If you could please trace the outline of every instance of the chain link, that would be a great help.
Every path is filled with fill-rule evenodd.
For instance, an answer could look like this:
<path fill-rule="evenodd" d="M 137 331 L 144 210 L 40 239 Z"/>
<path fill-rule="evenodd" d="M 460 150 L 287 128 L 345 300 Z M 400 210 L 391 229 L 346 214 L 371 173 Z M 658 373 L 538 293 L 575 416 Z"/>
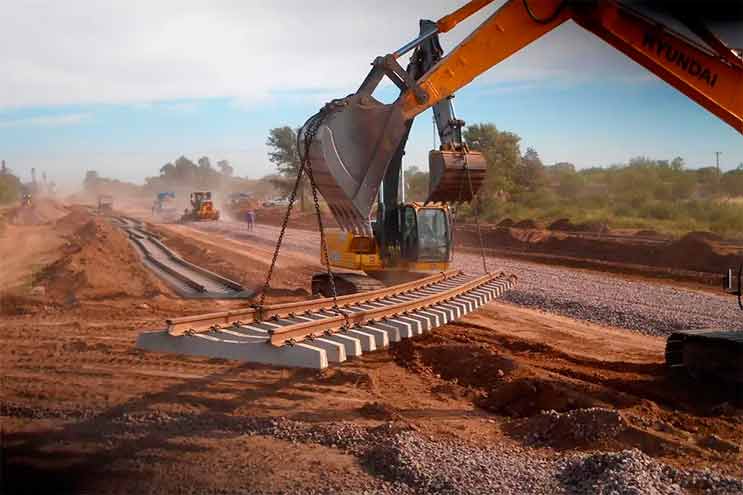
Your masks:
<path fill-rule="evenodd" d="M 484 245 L 479 219 L 480 201 L 479 195 L 475 198 L 470 170 L 468 166 L 466 151 L 464 157 L 464 164 L 467 175 L 471 197 L 474 204 L 476 229 L 477 231 L 479 244 L 483 270 L 485 274 L 489 273 L 485 254 Z"/>
<path fill-rule="evenodd" d="M 312 171 L 309 155 L 310 147 L 323 121 L 335 109 L 339 108 L 338 102 L 334 101 L 324 106 L 317 114 L 309 118 L 298 134 L 297 148 L 300 144 L 299 137 L 303 136 L 304 153 L 301 158 L 301 163 L 282 224 L 281 229 L 267 275 L 258 304 L 253 306 L 257 309 L 257 319 L 262 320 L 262 309 L 264 305 L 266 294 L 269 288 L 275 266 L 291 213 L 301 181 L 302 176 L 305 171 L 310 182 L 320 236 L 322 255 L 324 259 L 330 285 L 334 311 L 344 317 L 344 329 L 350 328 L 350 323 L 347 313 L 341 310 L 337 302 L 337 293 L 334 276 L 330 264 L 316 183 Z"/>
<path fill-rule="evenodd" d="M 253 305 L 257 312 L 256 318 L 258 321 L 262 320 L 262 310 L 264 305 L 267 292 L 270 287 L 270 284 L 279 253 L 293 206 L 296 200 L 296 196 L 303 174 L 305 166 L 304 162 L 302 162 L 298 171 L 294 186 L 290 195 L 289 202 L 282 224 L 281 229 L 274 251 L 271 263 L 267 273 L 266 279 L 260 294 L 259 302 Z"/>

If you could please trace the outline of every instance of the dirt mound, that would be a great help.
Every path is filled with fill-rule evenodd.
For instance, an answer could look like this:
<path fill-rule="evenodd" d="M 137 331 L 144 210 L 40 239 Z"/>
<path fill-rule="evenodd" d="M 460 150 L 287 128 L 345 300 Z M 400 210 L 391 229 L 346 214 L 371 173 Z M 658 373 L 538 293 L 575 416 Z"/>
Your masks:
<path fill-rule="evenodd" d="M 159 285 L 141 264 L 139 258 L 124 234 L 101 219 L 89 217 L 86 222 L 69 235 L 61 257 L 38 274 L 34 284 L 44 288 L 46 295 L 52 300 L 66 305 L 75 304 L 84 299 L 95 300 L 128 297 L 151 297 L 160 293 Z M 69 228 L 77 224 L 86 217 L 82 211 L 74 211 L 66 217 L 60 220 L 60 224 Z"/>
<path fill-rule="evenodd" d="M 707 241 L 718 242 L 724 239 L 720 236 L 711 232 L 705 231 L 693 231 L 683 236 L 681 240 L 686 240 Z"/>
<path fill-rule="evenodd" d="M 19 206 L 8 212 L 7 217 L 12 225 L 42 225 L 56 220 L 67 213 L 60 205 L 53 201 L 47 199 L 45 200 L 40 200 L 31 206 Z"/>
<path fill-rule="evenodd" d="M 526 219 L 518 222 L 512 225 L 512 228 L 523 229 L 536 229 L 540 228 L 540 225 L 535 221 L 531 219 Z"/>
<path fill-rule="evenodd" d="M 462 386 L 489 388 L 501 381 L 518 367 L 512 360 L 499 356 L 492 351 L 475 344 L 445 342 L 433 336 L 430 343 L 424 344 L 415 343 L 410 340 L 405 340 L 396 345 L 392 350 L 395 361 L 400 365 L 419 373 L 436 376 L 446 380 L 450 380 Z"/>
<path fill-rule="evenodd" d="M 594 221 L 590 221 L 577 224 L 573 223 L 567 218 L 561 218 L 551 223 L 547 228 L 548 230 L 553 231 L 576 232 L 605 233 L 609 231 L 608 225 L 606 222 Z"/>
<path fill-rule="evenodd" d="M 554 231 L 575 231 L 575 225 L 567 218 L 561 218 L 548 225 L 547 229 Z"/>
<path fill-rule="evenodd" d="M 510 218 L 506 218 L 497 224 L 497 227 L 502 228 L 509 228 L 513 227 L 515 222 Z"/>
<path fill-rule="evenodd" d="M 739 265 L 743 259 L 739 256 L 722 254 L 709 241 L 706 234 L 699 235 L 699 233 L 693 232 L 670 244 L 663 252 L 663 260 L 667 266 L 681 266 L 692 270 L 716 273 L 722 273 L 730 267 Z"/>
<path fill-rule="evenodd" d="M 661 238 L 663 237 L 660 233 L 655 230 L 651 229 L 641 229 L 643 230 L 639 230 L 633 234 L 637 237 L 642 237 Z"/>
<path fill-rule="evenodd" d="M 614 409 L 594 408 L 572 410 L 564 413 L 553 410 L 544 411 L 525 420 L 516 422 L 509 427 L 509 433 L 531 445 L 544 445 L 562 449 L 588 446 L 604 440 L 614 439 L 627 428 L 627 423 L 620 413 Z"/>
<path fill-rule="evenodd" d="M 588 221 L 575 225 L 575 231 L 579 232 L 583 232 L 596 233 L 601 234 L 609 232 L 609 228 L 607 222 L 593 221 Z"/>
<path fill-rule="evenodd" d="M 588 408 L 600 406 L 610 406 L 589 393 L 581 387 L 575 386 L 568 382 L 560 382 L 534 377 L 524 377 L 512 381 L 508 381 L 492 388 L 483 399 L 478 402 L 479 406 L 487 410 L 500 414 L 513 417 L 529 417 L 542 411 L 553 410 L 561 412 L 569 411 L 578 408 Z"/>

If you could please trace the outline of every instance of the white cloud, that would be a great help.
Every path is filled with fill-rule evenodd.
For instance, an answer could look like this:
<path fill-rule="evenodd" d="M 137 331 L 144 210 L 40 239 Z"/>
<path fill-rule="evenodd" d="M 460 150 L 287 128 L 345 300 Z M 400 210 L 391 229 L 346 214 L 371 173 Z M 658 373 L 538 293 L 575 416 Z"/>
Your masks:
<path fill-rule="evenodd" d="M 134 103 L 230 96 L 243 104 L 286 96 L 295 90 L 319 94 L 345 95 L 359 85 L 374 57 L 396 49 L 417 34 L 419 17 L 436 19 L 465 2 L 448 0 L 355 2 L 286 0 L 279 2 L 217 0 L 209 3 L 195 0 L 119 1 L 70 0 L 64 3 L 44 0 L 29 2 L 9 2 L 4 7 L 5 18 L 10 19 L 0 31 L 0 58 L 3 62 L 3 76 L 0 80 L 0 107 L 90 103 Z M 587 78 L 597 74 L 615 74 L 633 70 L 629 61 L 615 65 L 621 58 L 597 41 L 582 42 L 591 35 L 577 33 L 579 29 L 573 26 L 560 29 L 480 79 L 480 83 L 553 78 Z M 441 38 L 445 48 L 450 48 L 486 17 L 482 14 Z"/>
<path fill-rule="evenodd" d="M 31 127 L 55 127 L 81 124 L 91 118 L 91 114 L 87 113 L 70 113 L 72 114 L 51 115 L 37 116 L 20 118 L 8 120 L 0 120 L 0 128 Z"/>

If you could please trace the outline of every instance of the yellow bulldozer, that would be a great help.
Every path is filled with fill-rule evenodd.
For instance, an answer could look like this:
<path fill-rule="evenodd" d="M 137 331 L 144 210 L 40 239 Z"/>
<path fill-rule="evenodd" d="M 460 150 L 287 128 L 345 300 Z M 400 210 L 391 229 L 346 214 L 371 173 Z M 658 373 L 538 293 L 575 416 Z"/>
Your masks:
<path fill-rule="evenodd" d="M 215 207 L 212 198 L 212 193 L 209 191 L 195 191 L 190 194 L 190 200 L 191 208 L 186 208 L 180 220 L 181 222 L 196 221 L 217 221 L 220 217 L 220 212 Z"/>

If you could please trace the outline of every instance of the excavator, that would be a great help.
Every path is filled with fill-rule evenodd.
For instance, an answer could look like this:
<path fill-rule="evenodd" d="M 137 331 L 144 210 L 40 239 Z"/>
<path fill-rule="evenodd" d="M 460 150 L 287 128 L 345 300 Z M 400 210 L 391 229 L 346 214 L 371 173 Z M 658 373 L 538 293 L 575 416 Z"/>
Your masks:
<path fill-rule="evenodd" d="M 435 22 L 420 21 L 420 35 L 394 52 L 376 58 L 357 92 L 328 103 L 305 123 L 298 135 L 299 154 L 311 171 L 317 188 L 324 198 L 342 231 L 327 232 L 323 261 L 333 267 L 357 271 L 315 275 L 312 290 L 328 296 L 334 277 L 336 293 L 375 289 L 377 284 L 413 278 L 448 267 L 452 257 L 451 214 L 448 204 L 473 200 L 486 172 L 482 155 L 469 150 L 461 138 L 462 122 L 455 117 L 450 98 L 479 75 L 568 21 L 590 32 L 642 66 L 743 134 L 743 57 L 712 30 L 710 23 L 722 12 L 723 17 L 743 24 L 743 15 L 732 1 L 695 2 L 608 0 L 508 0 L 444 57 L 437 38 L 494 1 L 474 0 Z M 667 365 L 677 368 L 707 370 L 714 375 L 743 383 L 743 339 L 740 332 L 694 331 L 693 337 L 672 335 L 667 342 Z M 405 203 L 400 184 L 401 159 L 414 117 L 432 107 L 442 146 L 429 154 L 430 178 L 428 201 L 421 203 Z M 380 102 L 372 94 L 386 76 L 400 89 L 400 96 L 391 103 Z M 408 68 L 401 67 L 399 59 L 413 50 Z M 703 365 L 712 358 L 722 364 L 713 367 Z"/>

